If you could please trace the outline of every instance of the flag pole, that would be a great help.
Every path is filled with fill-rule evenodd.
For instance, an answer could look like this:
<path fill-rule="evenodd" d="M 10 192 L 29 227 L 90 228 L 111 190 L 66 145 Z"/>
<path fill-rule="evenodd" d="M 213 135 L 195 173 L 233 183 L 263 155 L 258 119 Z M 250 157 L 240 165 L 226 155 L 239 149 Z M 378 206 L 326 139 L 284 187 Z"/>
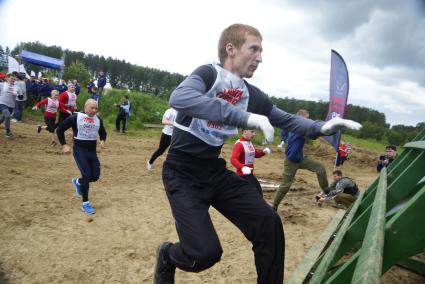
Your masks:
<path fill-rule="evenodd" d="M 336 163 L 337 165 L 338 154 L 338 150 L 336 153 L 333 169 L 333 171 L 335 171 L 337 166 Z"/>

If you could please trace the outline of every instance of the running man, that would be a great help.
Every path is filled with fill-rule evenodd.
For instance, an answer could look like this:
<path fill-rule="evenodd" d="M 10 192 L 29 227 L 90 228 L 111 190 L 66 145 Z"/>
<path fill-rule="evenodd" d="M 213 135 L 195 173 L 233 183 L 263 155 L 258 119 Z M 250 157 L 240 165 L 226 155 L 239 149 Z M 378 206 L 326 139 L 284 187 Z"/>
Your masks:
<path fill-rule="evenodd" d="M 325 166 L 320 161 L 314 160 L 304 155 L 303 150 L 306 139 L 305 137 L 291 132 L 288 135 L 288 142 L 285 151 L 284 169 L 282 181 L 275 195 L 272 207 L 276 210 L 283 199 L 290 189 L 298 169 L 305 169 L 316 173 L 320 187 L 323 190 L 328 187 L 328 181 Z M 307 119 L 309 118 L 309 111 L 301 109 L 297 113 L 297 115 Z"/>
<path fill-rule="evenodd" d="M 61 123 L 56 130 L 58 138 L 65 154 L 69 154 L 71 150 L 70 146 L 66 142 L 64 133 L 68 129 L 72 127 L 74 139 L 73 151 L 73 155 L 77 165 L 81 173 L 81 178 L 72 178 L 72 183 L 75 188 L 76 193 L 82 197 L 82 210 L 87 214 L 94 214 L 96 210 L 92 207 L 88 197 L 89 189 L 89 183 L 97 181 L 100 175 L 100 163 L 96 153 L 97 139 L 99 135 L 101 148 L 104 148 L 106 138 L 107 134 L 102 121 L 96 114 L 98 110 L 98 106 L 96 101 L 92 99 L 88 99 L 84 106 L 84 113 L 78 112 L 70 116 Z"/>
<path fill-rule="evenodd" d="M 32 109 L 36 110 L 45 104 L 45 110 L 43 114 L 44 118 L 45 126 L 37 125 L 37 132 L 40 133 L 42 129 L 47 129 L 51 136 L 51 146 L 56 145 L 55 136 L 54 132 L 57 126 L 56 122 L 56 118 L 60 103 L 58 99 L 59 92 L 56 90 L 51 90 L 51 97 L 43 99 L 35 105 Z M 72 113 L 68 110 L 69 114 Z"/>
<path fill-rule="evenodd" d="M 68 117 L 76 110 L 77 106 L 77 96 L 75 92 L 75 88 L 73 84 L 68 84 L 68 90 L 64 92 L 59 95 L 58 99 L 61 104 L 60 103 L 60 108 L 59 119 L 58 124 L 62 122 Z"/>
<path fill-rule="evenodd" d="M 150 159 L 150 160 L 147 161 L 147 169 L 148 171 L 152 171 L 154 162 L 158 157 L 162 155 L 169 146 L 171 142 L 171 139 L 173 131 L 173 126 L 177 113 L 175 109 L 171 108 L 170 108 L 165 111 L 165 112 L 162 119 L 162 124 L 164 124 L 165 125 L 162 131 L 162 132 L 158 149 L 154 152 Z"/>
<path fill-rule="evenodd" d="M 254 169 L 254 158 L 260 158 L 265 155 L 270 154 L 271 150 L 267 147 L 262 150 L 257 150 L 252 143 L 251 140 L 255 135 L 255 130 L 243 129 L 242 135 L 235 143 L 232 150 L 231 159 L 231 163 L 236 169 L 237 175 L 245 179 L 253 185 L 257 190 L 262 197 L 263 195 L 261 185 L 253 173 Z"/>
<path fill-rule="evenodd" d="M 262 37 L 258 30 L 248 25 L 234 24 L 223 31 L 220 38 L 218 50 L 221 65 L 201 65 L 175 89 L 170 98 L 170 106 L 178 111 L 169 152 L 163 166 L 163 182 L 175 221 L 179 239 L 177 243 L 165 242 L 158 246 L 154 277 L 154 283 L 174 283 L 175 268 L 190 272 L 198 272 L 208 269 L 220 260 L 222 253 L 221 245 L 208 211 L 211 205 L 240 229 L 253 246 L 258 283 L 282 283 L 284 267 L 284 238 L 282 222 L 279 216 L 264 200 L 258 193 L 255 187 L 226 168 L 226 161 L 219 157 L 222 146 L 227 138 L 237 134 L 237 127 L 255 129 L 261 129 L 268 143 L 272 143 L 274 136 L 274 126 L 307 136 L 315 137 L 334 133 L 344 126 L 357 129 L 362 126 L 355 122 L 339 118 L 335 118 L 327 122 L 309 120 L 289 114 L 275 107 L 271 101 L 261 90 L 242 79 L 251 78 L 262 61 Z"/>
<path fill-rule="evenodd" d="M 12 138 L 13 134 L 10 127 L 11 115 L 13 113 L 15 106 L 15 102 L 17 95 L 21 95 L 21 91 L 14 82 L 18 79 L 14 74 L 8 74 L 7 77 L 6 82 L 0 83 L 0 124 L 4 122 L 4 126 L 6 131 L 6 138 Z"/>

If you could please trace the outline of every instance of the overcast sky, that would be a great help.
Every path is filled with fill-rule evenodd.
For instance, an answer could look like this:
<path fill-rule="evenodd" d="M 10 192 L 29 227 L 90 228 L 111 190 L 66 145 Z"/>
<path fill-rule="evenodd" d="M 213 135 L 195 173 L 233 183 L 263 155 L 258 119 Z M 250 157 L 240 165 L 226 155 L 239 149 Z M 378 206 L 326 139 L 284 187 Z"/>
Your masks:
<path fill-rule="evenodd" d="M 347 63 L 350 79 L 349 103 L 375 109 L 385 113 L 388 123 L 414 125 L 425 120 L 425 0 L 347 0 L 343 1 L 317 0 L 306 1 L 256 0 L 175 1 L 171 0 L 139 1 L 123 0 L 118 1 L 84 0 L 63 1 L 47 0 L 34 1 L 14 0 L 0 0 L 0 45 L 13 48 L 20 42 L 39 41 L 47 45 L 56 45 L 72 50 L 124 59 L 134 64 L 166 70 L 187 75 L 199 65 L 217 60 L 217 41 L 222 30 L 233 23 L 245 23 L 257 27 L 263 35 L 263 62 L 250 81 L 270 95 L 300 99 L 328 101 L 331 48 L 339 52 Z"/>

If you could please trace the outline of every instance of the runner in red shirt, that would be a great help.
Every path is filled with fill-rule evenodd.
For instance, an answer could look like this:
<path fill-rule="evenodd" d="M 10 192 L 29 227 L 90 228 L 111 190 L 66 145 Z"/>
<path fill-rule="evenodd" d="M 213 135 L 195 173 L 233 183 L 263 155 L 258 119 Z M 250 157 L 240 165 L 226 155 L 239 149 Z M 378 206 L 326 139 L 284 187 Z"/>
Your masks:
<path fill-rule="evenodd" d="M 245 179 L 253 185 L 258 191 L 262 196 L 262 189 L 260 184 L 256 178 L 253 173 L 254 167 L 254 158 L 260 158 L 265 155 L 270 153 L 270 149 L 267 147 L 262 150 L 256 150 L 250 139 L 255 136 L 255 130 L 244 129 L 241 138 L 235 142 L 232 151 L 231 159 L 231 163 L 236 169 L 236 173 L 240 176 Z"/>
<path fill-rule="evenodd" d="M 337 166 L 343 165 L 348 156 L 349 151 L 348 150 L 348 145 L 343 141 L 342 140 L 340 146 L 339 144 L 338 155 L 336 165 Z"/>
<path fill-rule="evenodd" d="M 58 124 L 65 120 L 68 117 L 73 113 L 75 112 L 77 107 L 76 103 L 77 99 L 77 96 L 75 92 L 75 86 L 72 84 L 68 84 L 68 90 L 60 94 L 58 98 L 59 102 L 61 103 L 60 108 L 59 119 Z"/>
<path fill-rule="evenodd" d="M 57 90 L 51 90 L 51 98 L 46 98 L 37 103 L 32 109 L 36 110 L 45 104 L 44 118 L 45 124 L 44 126 L 40 125 L 37 126 L 37 132 L 40 133 L 42 129 L 48 130 L 51 136 L 51 144 L 52 146 L 57 144 L 55 140 L 55 135 L 54 133 L 57 126 L 56 121 L 56 116 L 61 104 L 58 99 L 59 93 Z M 71 114 L 71 111 L 68 110 L 68 113 Z"/>

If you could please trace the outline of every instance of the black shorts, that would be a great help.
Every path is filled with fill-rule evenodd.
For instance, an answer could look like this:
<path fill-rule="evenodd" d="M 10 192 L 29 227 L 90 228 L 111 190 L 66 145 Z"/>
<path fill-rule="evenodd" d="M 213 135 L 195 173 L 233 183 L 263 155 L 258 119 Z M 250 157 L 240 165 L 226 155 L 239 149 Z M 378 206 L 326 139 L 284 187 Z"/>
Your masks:
<path fill-rule="evenodd" d="M 45 116 L 44 120 L 47 126 L 47 130 L 51 133 L 54 133 L 55 130 L 57 125 L 56 124 L 56 119 L 54 118 L 46 118 Z"/>

